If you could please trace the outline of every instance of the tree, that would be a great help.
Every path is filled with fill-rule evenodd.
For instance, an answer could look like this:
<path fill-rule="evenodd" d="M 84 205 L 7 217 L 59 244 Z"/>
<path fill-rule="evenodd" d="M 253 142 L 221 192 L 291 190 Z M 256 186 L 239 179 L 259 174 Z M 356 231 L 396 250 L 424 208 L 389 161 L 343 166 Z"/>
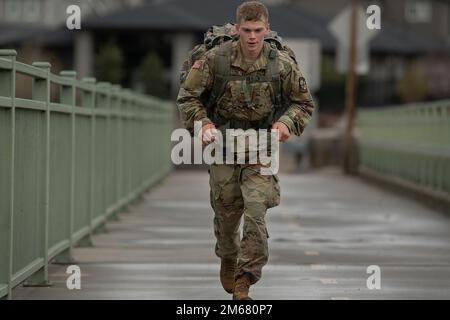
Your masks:
<path fill-rule="evenodd" d="M 110 39 L 107 44 L 102 47 L 96 57 L 95 62 L 95 70 L 96 77 L 98 81 L 105 81 L 109 82 L 113 84 L 119 84 L 122 79 L 124 74 L 123 69 L 123 54 L 121 49 L 116 43 L 113 39 Z"/>
<path fill-rule="evenodd" d="M 140 64 L 140 68 L 141 78 L 144 84 L 145 92 L 148 94 L 162 98 L 167 98 L 168 94 L 168 91 L 163 78 L 164 67 L 161 59 L 156 52 L 152 51 L 147 54 Z"/>

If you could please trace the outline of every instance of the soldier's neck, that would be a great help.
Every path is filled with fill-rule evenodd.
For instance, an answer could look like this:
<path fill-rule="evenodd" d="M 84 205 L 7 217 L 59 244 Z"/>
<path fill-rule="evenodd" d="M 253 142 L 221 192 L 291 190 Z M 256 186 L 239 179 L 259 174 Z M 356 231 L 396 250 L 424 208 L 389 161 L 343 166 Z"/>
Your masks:
<path fill-rule="evenodd" d="M 250 52 L 246 52 L 246 51 L 243 46 L 244 45 L 240 45 L 241 52 L 243 56 L 245 62 L 248 63 L 252 63 L 256 61 L 263 50 L 261 49 L 258 53 L 252 54 Z"/>

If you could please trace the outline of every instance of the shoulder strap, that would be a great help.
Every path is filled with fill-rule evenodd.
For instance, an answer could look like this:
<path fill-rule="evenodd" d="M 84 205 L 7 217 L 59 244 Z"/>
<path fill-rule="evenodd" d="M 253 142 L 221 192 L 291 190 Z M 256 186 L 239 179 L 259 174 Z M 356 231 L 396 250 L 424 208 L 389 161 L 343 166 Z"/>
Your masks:
<path fill-rule="evenodd" d="M 227 41 L 218 48 L 217 52 L 213 58 L 214 68 L 214 75 L 213 84 L 210 96 L 208 103 L 208 108 L 212 106 L 215 102 L 217 98 L 221 95 L 225 87 L 227 81 L 227 77 L 231 74 L 231 55 L 232 41 Z"/>
<path fill-rule="evenodd" d="M 270 46 L 268 57 L 268 62 L 266 70 L 266 77 L 267 81 L 271 84 L 273 90 L 274 96 L 274 104 L 276 108 L 280 108 L 282 103 L 281 92 L 281 83 L 279 65 L 278 50 Z"/>
<path fill-rule="evenodd" d="M 231 55 L 232 41 L 228 41 L 221 45 L 213 59 L 214 63 L 214 74 L 213 85 L 208 102 L 207 107 L 211 107 L 224 91 L 227 81 L 235 79 L 247 79 L 251 82 L 256 81 L 266 81 L 271 84 L 274 94 L 274 102 L 275 108 L 279 108 L 282 104 L 281 83 L 279 65 L 278 50 L 268 44 L 269 45 L 268 56 L 268 64 L 266 70 L 265 77 L 251 76 L 253 75 L 243 76 L 231 76 Z"/>

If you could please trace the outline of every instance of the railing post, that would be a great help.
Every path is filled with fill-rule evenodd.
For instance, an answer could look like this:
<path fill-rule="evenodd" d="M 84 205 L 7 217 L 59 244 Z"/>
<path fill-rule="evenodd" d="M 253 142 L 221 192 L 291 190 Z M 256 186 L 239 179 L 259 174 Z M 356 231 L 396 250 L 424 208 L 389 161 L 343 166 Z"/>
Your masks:
<path fill-rule="evenodd" d="M 127 123 L 128 123 L 127 135 L 128 141 L 127 143 L 128 147 L 128 155 L 127 159 L 129 160 L 128 165 L 128 198 L 132 197 L 132 193 L 134 192 L 134 174 L 135 170 L 134 166 L 135 156 L 134 133 L 135 121 L 135 111 L 133 95 L 131 90 L 127 89 L 127 97 L 128 101 L 127 108 L 127 112 L 129 115 Z M 129 203 L 132 205 L 132 202 Z"/>
<path fill-rule="evenodd" d="M 107 184 L 107 171 L 108 165 L 107 163 L 110 159 L 106 156 L 108 153 L 108 121 L 109 115 L 102 115 L 105 120 L 106 126 L 106 130 L 102 132 L 104 139 L 99 139 L 103 136 L 96 136 L 95 142 L 97 149 L 101 146 L 104 150 L 103 154 L 96 158 L 95 166 L 99 165 L 102 172 L 96 171 L 96 191 L 101 190 L 101 197 L 95 192 L 94 192 L 96 200 L 98 203 L 98 210 L 93 217 L 98 218 L 97 214 L 104 217 L 103 222 L 97 226 L 95 232 L 106 232 L 107 202 L 108 185 Z M 108 108 L 110 96 L 110 92 L 111 84 L 107 82 L 97 82 L 96 101 L 96 108 L 105 112 L 109 112 Z M 101 161 L 105 159 L 107 161 Z"/>
<path fill-rule="evenodd" d="M 105 177 L 104 181 L 105 185 L 104 204 L 106 216 L 107 220 L 112 214 L 112 208 L 113 202 L 112 200 L 114 184 L 113 183 L 113 174 L 112 170 L 114 161 L 113 154 L 113 146 L 112 113 L 112 93 L 113 89 L 111 84 L 107 83 L 105 86 L 106 95 L 105 108 L 107 110 L 106 121 L 106 135 L 104 141 L 106 144 L 105 148 L 106 150 L 106 155 L 105 160 L 103 164 L 105 167 Z"/>
<path fill-rule="evenodd" d="M 0 177 L 0 191 L 2 196 L 0 198 L 0 231 L 0 252 L 6 253 L 0 260 L 0 299 L 6 293 L 8 299 L 12 299 L 12 284 L 11 284 L 13 268 L 13 243 L 14 199 L 14 182 L 15 140 L 15 64 L 17 53 L 15 50 L 0 50 L 0 58 L 5 58 L 11 61 L 11 69 L 0 69 L 0 96 L 9 97 L 11 100 L 11 107 L 7 109 L 0 109 L 0 114 L 5 114 L 4 120 L 0 117 Z M 1 287 L 6 285 L 6 292 L 1 293 Z"/>
<path fill-rule="evenodd" d="M 118 94 L 119 98 L 118 111 L 118 148 L 117 152 L 118 160 L 118 181 L 117 185 L 118 195 L 118 200 L 121 204 L 120 210 L 125 210 L 123 203 L 125 196 L 125 170 L 124 172 L 125 165 L 125 161 L 124 157 L 125 151 L 125 137 L 124 120 L 126 109 L 125 110 L 126 102 L 124 94 L 125 90 L 121 87 Z"/>
<path fill-rule="evenodd" d="M 95 88 L 96 78 L 83 78 L 83 82 L 90 85 L 90 90 L 83 93 L 82 104 L 83 107 L 91 108 L 91 133 L 90 137 L 91 141 L 90 146 L 90 170 L 89 174 L 90 178 L 89 189 L 89 234 L 81 239 L 78 243 L 80 246 L 89 247 L 93 246 L 92 237 L 93 232 L 93 228 L 94 196 L 94 190 L 95 182 L 94 178 L 95 172 L 95 110 L 95 94 L 96 90 Z"/>
<path fill-rule="evenodd" d="M 54 262 L 62 264 L 71 264 L 75 262 L 73 255 L 74 242 L 73 240 L 74 226 L 75 194 L 75 168 L 76 134 L 76 116 L 75 112 L 76 98 L 76 88 L 75 84 L 76 78 L 76 71 L 61 71 L 60 76 L 71 80 L 71 85 L 61 85 L 60 98 L 60 102 L 66 105 L 70 105 L 72 109 L 71 118 L 71 160 L 70 165 L 71 169 L 70 178 L 70 200 L 69 225 L 69 231 L 67 237 L 69 241 L 69 248 L 58 255 Z"/>
<path fill-rule="evenodd" d="M 149 128 L 150 144 L 149 148 L 150 147 L 156 142 L 157 132 L 157 122 L 155 118 L 155 112 L 154 108 L 155 108 L 154 104 L 150 101 L 149 102 L 149 108 L 148 112 L 149 122 Z M 152 184 L 154 180 L 157 172 L 157 160 L 158 156 L 157 153 L 152 153 L 150 156 L 150 161 L 149 168 L 152 178 Z"/>
<path fill-rule="evenodd" d="M 124 92 L 125 106 L 123 109 L 125 119 L 123 129 L 123 138 L 124 136 L 123 145 L 124 147 L 122 157 L 124 161 L 124 179 L 123 183 L 125 187 L 124 196 L 128 199 L 132 190 L 132 173 L 131 169 L 132 163 L 131 158 L 127 156 L 131 154 L 133 150 L 130 149 L 132 145 L 131 130 L 131 124 L 132 118 L 129 117 L 132 113 L 132 101 L 131 92 L 129 89 L 125 89 Z"/>
<path fill-rule="evenodd" d="M 119 177 L 120 159 L 120 136 L 119 129 L 120 117 L 119 113 L 121 102 L 121 98 L 120 94 L 121 86 L 119 85 L 113 85 L 111 91 L 111 108 L 110 110 L 114 117 L 112 118 L 111 122 L 113 123 L 111 133 L 111 142 L 114 146 L 113 151 L 110 156 L 115 159 L 114 165 L 111 169 L 111 174 L 113 174 L 112 201 L 115 208 L 111 218 L 117 221 L 119 220 L 120 207 L 119 209 L 118 204 L 120 201 Z"/>
<path fill-rule="evenodd" d="M 33 66 L 44 70 L 46 74 L 45 78 L 33 78 L 33 90 L 32 95 L 33 100 L 41 101 L 45 102 L 46 109 L 45 114 L 45 146 L 44 189 L 44 194 L 43 215 L 39 214 L 39 219 L 44 219 L 43 226 L 44 226 L 42 243 L 41 244 L 43 260 L 43 267 L 27 279 L 24 286 L 52 286 L 48 279 L 48 273 L 49 257 L 48 252 L 49 240 L 49 209 L 50 169 L 50 72 L 51 64 L 47 62 L 34 62 Z"/>
<path fill-rule="evenodd" d="M 139 173 L 139 167 L 137 163 L 138 155 L 139 155 L 138 138 L 136 133 L 139 121 L 139 116 L 137 104 L 135 95 L 132 91 L 131 95 L 132 97 L 132 108 L 133 118 L 131 130 L 132 133 L 131 140 L 132 141 L 136 142 L 132 144 L 133 149 L 132 152 L 132 188 L 132 192 L 134 195 L 138 184 L 137 183 L 137 177 Z"/>
<path fill-rule="evenodd" d="M 151 136 L 150 137 L 151 132 L 150 127 L 151 129 L 151 121 L 149 113 L 149 106 L 147 98 L 144 98 L 143 102 L 144 110 L 144 133 L 147 138 L 146 139 L 144 144 L 147 152 L 146 151 L 145 165 L 147 182 L 148 181 L 150 185 L 152 180 L 151 175 L 152 177 L 151 170 L 151 154 L 150 150 Z"/>

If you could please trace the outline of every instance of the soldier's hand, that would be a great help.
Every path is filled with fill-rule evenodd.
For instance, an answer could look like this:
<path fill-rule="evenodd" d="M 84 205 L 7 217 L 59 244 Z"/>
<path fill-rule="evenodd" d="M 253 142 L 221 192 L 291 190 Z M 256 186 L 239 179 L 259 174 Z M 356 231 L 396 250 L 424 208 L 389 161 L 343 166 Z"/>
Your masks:
<path fill-rule="evenodd" d="M 207 124 L 202 127 L 200 134 L 200 135 L 202 142 L 205 145 L 207 145 L 211 143 L 215 140 L 215 136 L 214 136 L 217 132 L 217 130 L 214 124 Z"/>
<path fill-rule="evenodd" d="M 272 129 L 278 130 L 278 133 L 279 141 L 282 142 L 286 141 L 290 136 L 290 132 L 289 129 L 284 123 L 280 122 L 276 122 L 272 125 Z"/>

